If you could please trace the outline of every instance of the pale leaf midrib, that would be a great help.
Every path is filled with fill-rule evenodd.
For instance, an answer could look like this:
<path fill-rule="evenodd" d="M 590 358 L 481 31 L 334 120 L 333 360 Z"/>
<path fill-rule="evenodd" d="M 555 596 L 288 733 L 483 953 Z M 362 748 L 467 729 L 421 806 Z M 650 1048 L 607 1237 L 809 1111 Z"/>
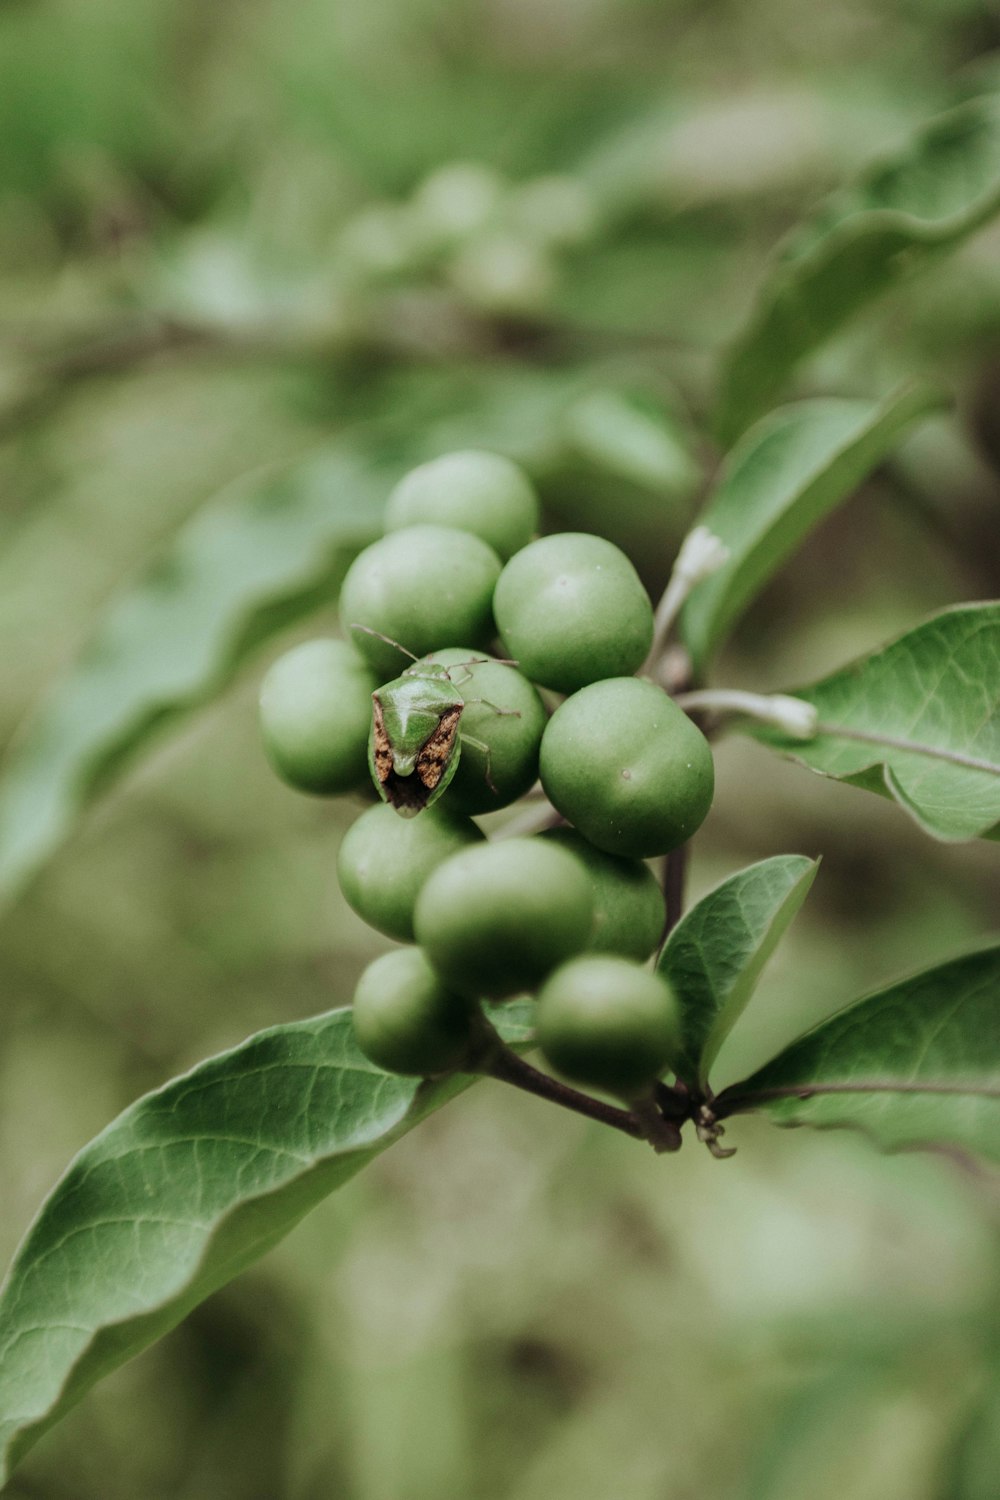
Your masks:
<path fill-rule="evenodd" d="M 970 1083 L 903 1082 L 876 1078 L 857 1082 L 800 1083 L 735 1092 L 728 1102 L 721 1096 L 719 1102 L 733 1112 L 761 1103 L 785 1099 L 797 1099 L 804 1102 L 819 1095 L 842 1094 L 861 1094 L 865 1095 L 885 1093 L 910 1094 L 930 1094 L 942 1096 L 974 1096 L 1000 1100 L 1000 1079 L 994 1084 L 980 1082 Z"/>
<path fill-rule="evenodd" d="M 817 737 L 848 739 L 939 760 L 1000 777 L 1000 764 L 954 750 L 902 737 L 824 722 L 819 722 L 816 731 Z"/>

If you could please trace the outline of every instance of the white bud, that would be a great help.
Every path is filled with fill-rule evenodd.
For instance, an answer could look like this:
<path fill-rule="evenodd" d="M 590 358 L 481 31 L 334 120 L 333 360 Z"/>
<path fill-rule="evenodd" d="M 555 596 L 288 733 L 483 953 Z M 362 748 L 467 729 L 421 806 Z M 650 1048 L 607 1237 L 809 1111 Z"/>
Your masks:
<path fill-rule="evenodd" d="M 689 532 L 682 543 L 673 570 L 673 578 L 682 579 L 690 587 L 715 573 L 730 559 L 730 550 L 722 540 L 706 526 L 698 525 Z"/>
<path fill-rule="evenodd" d="M 785 695 L 770 695 L 767 701 L 769 705 L 768 719 L 792 738 L 803 740 L 811 739 L 816 735 L 818 724 L 818 710 L 814 705 L 804 700 Z"/>
<path fill-rule="evenodd" d="M 675 702 L 686 711 L 703 711 L 744 715 L 773 725 L 792 738 L 806 740 L 814 737 L 818 728 L 818 711 L 814 705 L 804 700 L 782 694 L 766 695 L 731 689 L 703 689 L 676 695 Z"/>

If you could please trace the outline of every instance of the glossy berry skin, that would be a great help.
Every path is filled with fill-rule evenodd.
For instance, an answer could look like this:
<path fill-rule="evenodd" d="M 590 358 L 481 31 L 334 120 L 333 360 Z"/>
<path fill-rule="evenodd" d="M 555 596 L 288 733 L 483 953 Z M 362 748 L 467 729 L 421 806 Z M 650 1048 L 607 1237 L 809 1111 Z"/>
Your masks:
<path fill-rule="evenodd" d="M 536 1032 L 539 1045 L 548 1062 L 560 1073 L 575 1082 L 631 1098 L 641 1095 L 667 1066 L 678 1045 L 679 1021 L 675 996 L 664 979 L 622 958 L 596 955 L 577 958 L 555 970 L 539 993 L 536 1010 Z"/>
<path fill-rule="evenodd" d="M 540 778 L 553 805 L 587 840 L 609 853 L 642 859 L 667 853 L 689 839 L 709 813 L 714 789 L 714 771 L 710 746 L 695 724 L 655 684 L 636 678 L 613 678 L 586 687 L 559 706 L 544 732 L 540 755 Z"/>
<path fill-rule="evenodd" d="M 523 795 L 537 778 L 539 747 L 547 719 L 538 691 L 516 668 L 477 655 L 471 647 L 454 647 L 436 652 L 421 665 L 438 664 L 447 669 L 453 690 L 462 697 L 463 707 L 458 729 L 461 755 L 446 794 L 446 805 L 454 811 L 475 815 L 505 807 Z"/>
<path fill-rule="evenodd" d="M 556 965 L 587 947 L 593 923 L 593 901 L 589 881 L 580 863 L 564 850 L 535 838 L 513 838 L 484 844 L 455 855 L 431 874 L 417 898 L 414 931 L 430 962 L 444 982 L 465 994 L 502 999 L 534 988 Z"/>
<path fill-rule="evenodd" d="M 356 1043 L 368 1059 L 384 1070 L 405 1075 L 431 1076 L 451 1071 L 462 1063 L 469 1048 L 475 1016 L 470 1003 L 442 985 L 418 949 L 410 947 L 385 954 L 373 961 L 359 978 L 353 1001 L 353 1020 Z"/>
<path fill-rule="evenodd" d="M 274 769 L 288 784 L 304 792 L 332 795 L 359 789 L 367 780 L 367 745 L 371 713 L 371 693 L 377 682 L 367 664 L 349 643 L 334 639 L 316 639 L 292 648 L 273 663 L 263 680 L 260 696 L 260 721 L 265 750 Z"/>
<path fill-rule="evenodd" d="M 564 693 L 572 693 L 591 682 L 635 672 L 645 660 L 652 642 L 653 612 L 649 598 L 628 557 L 610 542 L 585 533 L 560 533 L 537 540 L 516 554 L 503 569 L 494 593 L 494 611 L 497 627 L 509 655 L 518 662 L 521 671 L 535 682 Z"/>
<path fill-rule="evenodd" d="M 640 962 L 649 958 L 661 939 L 665 921 L 665 905 L 661 887 L 649 867 L 640 861 L 611 855 L 597 848 L 574 829 L 563 827 L 548 831 L 542 836 L 570 852 L 581 861 L 590 879 L 595 907 L 595 924 L 588 951 L 612 954 Z"/>
<path fill-rule="evenodd" d="M 492 639 L 491 595 L 501 568 L 500 559 L 485 542 L 467 532 L 444 526 L 418 525 L 392 532 L 363 550 L 349 568 L 342 587 L 340 605 L 343 629 L 383 682 L 396 676 L 407 663 L 397 647 L 374 635 L 350 628 L 359 625 L 399 643 L 416 658 L 457 641 L 470 641 L 479 649 Z"/>
<path fill-rule="evenodd" d="M 337 869 L 341 889 L 349 905 L 369 925 L 389 937 L 402 942 L 414 941 L 413 915 L 418 893 L 433 870 L 453 855 L 470 846 L 482 842 L 485 836 L 470 819 L 454 815 L 441 807 L 430 808 L 417 819 L 400 819 L 389 805 L 380 804 L 364 811 L 344 834 L 338 854 Z"/>
<path fill-rule="evenodd" d="M 389 497 L 384 522 L 388 533 L 415 524 L 433 524 L 453 527 L 479 536 L 505 561 L 529 542 L 539 526 L 539 502 L 533 487 L 524 472 L 514 463 L 500 455 L 478 450 L 463 450 L 443 455 L 412 470 L 399 482 Z"/>

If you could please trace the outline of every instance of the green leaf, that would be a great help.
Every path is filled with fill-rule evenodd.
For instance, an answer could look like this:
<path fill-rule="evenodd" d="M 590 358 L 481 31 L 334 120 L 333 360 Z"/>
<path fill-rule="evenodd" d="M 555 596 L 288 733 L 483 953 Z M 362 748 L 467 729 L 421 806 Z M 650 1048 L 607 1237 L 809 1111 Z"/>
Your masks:
<path fill-rule="evenodd" d="M 72 830 L 87 804 L 164 722 L 205 701 L 231 679 L 243 658 L 266 636 L 329 595 L 347 556 L 374 536 L 382 498 L 388 486 L 369 465 L 347 451 L 331 449 L 285 472 L 240 481 L 198 512 L 136 587 L 113 603 L 95 635 L 68 676 L 44 699 L 8 760 L 0 788 L 0 902 L 14 897 Z"/>
<path fill-rule="evenodd" d="M 995 834 L 1000 818 L 1000 602 L 953 607 L 817 683 L 792 691 L 817 707 L 820 722 L 816 738 L 806 742 L 790 740 L 768 726 L 747 721 L 740 727 L 823 775 L 894 798 L 932 837 L 954 841 Z"/>
<path fill-rule="evenodd" d="M 682 613 L 679 630 L 700 674 L 728 628 L 810 531 L 853 491 L 890 450 L 900 434 L 911 422 L 944 404 L 940 392 L 924 385 L 906 386 L 880 403 L 857 400 L 815 399 L 779 409 L 758 424 L 731 453 L 700 520 L 730 548 L 731 557 L 724 567 L 695 587 Z"/>
<path fill-rule="evenodd" d="M 968 102 L 930 122 L 899 154 L 868 169 L 857 181 L 834 195 L 785 241 L 760 292 L 754 314 L 729 353 L 722 373 L 718 430 L 727 444 L 775 402 L 798 362 L 879 295 L 958 244 L 1000 210 L 1000 97 L 989 96 Z"/>
<path fill-rule="evenodd" d="M 81 1152 L 43 1206 L 0 1290 L 0 1486 L 29 1447 L 99 1379 L 173 1328 L 192 1308 L 276 1244 L 314 1206 L 430 1113 L 474 1081 L 464 1076 L 432 1083 L 382 1073 L 355 1047 L 349 1008 L 318 1017 L 265 1030 L 135 1103 Z M 530 1005 L 526 1001 L 494 1009 L 490 1016 L 509 1044 L 521 1045 L 530 1035 Z"/>
<path fill-rule="evenodd" d="M 647 395 L 599 386 L 576 400 L 565 415 L 565 428 L 572 448 L 594 467 L 647 489 L 669 503 L 692 499 L 701 481 L 701 470 L 693 450 L 693 444 L 677 414 Z"/>
<path fill-rule="evenodd" d="M 720 1047 L 750 1000 L 764 967 L 807 895 L 820 863 L 798 855 L 771 857 L 733 875 L 691 908 L 673 930 L 657 966 L 680 998 L 682 1007 L 682 1050 L 674 1070 L 685 1083 L 703 1088 Z"/>
<path fill-rule="evenodd" d="M 780 1125 L 857 1126 L 887 1149 L 951 1144 L 1000 1162 L 1000 944 L 936 967 L 861 999 L 811 1030 L 746 1080 L 723 1091 L 713 1107 L 720 1117 L 750 1110 L 762 1111 Z"/>

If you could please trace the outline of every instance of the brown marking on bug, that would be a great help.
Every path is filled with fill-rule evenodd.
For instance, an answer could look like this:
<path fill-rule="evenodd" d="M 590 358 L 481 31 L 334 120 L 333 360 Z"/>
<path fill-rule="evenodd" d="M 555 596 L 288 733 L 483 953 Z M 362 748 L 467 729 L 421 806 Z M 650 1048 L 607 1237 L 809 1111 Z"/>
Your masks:
<path fill-rule="evenodd" d="M 384 787 L 393 773 L 393 762 L 390 744 L 385 729 L 382 707 L 377 697 L 373 693 L 373 758 L 378 779 Z"/>
<path fill-rule="evenodd" d="M 424 809 L 427 804 L 430 794 L 420 781 L 416 775 L 401 776 L 393 770 L 383 785 L 386 801 L 398 812 L 414 814 Z"/>
<path fill-rule="evenodd" d="M 451 756 L 464 704 L 444 710 L 440 718 L 437 727 L 428 738 L 418 755 L 414 771 L 429 793 L 436 789 Z"/>

